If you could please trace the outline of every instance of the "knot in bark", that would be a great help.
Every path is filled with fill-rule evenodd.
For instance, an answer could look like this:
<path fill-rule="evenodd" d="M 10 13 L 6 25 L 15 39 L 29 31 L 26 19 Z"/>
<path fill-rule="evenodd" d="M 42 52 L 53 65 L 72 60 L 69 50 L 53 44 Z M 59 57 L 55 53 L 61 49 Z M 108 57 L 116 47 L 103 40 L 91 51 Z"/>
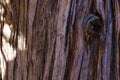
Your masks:
<path fill-rule="evenodd" d="M 97 39 L 99 38 L 101 33 L 102 33 L 104 25 L 103 27 L 103 21 L 101 17 L 101 16 L 94 14 L 89 14 L 86 16 L 85 17 L 83 21 L 83 29 L 84 35 L 86 40 L 90 40 Z"/>

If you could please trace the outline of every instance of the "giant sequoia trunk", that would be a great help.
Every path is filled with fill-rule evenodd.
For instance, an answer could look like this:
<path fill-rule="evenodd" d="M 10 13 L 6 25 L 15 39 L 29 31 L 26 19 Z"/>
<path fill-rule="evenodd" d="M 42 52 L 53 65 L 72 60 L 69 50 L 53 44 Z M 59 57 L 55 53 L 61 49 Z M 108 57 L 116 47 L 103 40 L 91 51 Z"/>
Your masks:
<path fill-rule="evenodd" d="M 119 65 L 120 63 L 119 59 L 120 43 L 120 0 L 11 0 L 9 3 L 9 0 L 0 0 L 0 55 L 1 77 L 4 80 L 120 80 L 120 69 Z"/>

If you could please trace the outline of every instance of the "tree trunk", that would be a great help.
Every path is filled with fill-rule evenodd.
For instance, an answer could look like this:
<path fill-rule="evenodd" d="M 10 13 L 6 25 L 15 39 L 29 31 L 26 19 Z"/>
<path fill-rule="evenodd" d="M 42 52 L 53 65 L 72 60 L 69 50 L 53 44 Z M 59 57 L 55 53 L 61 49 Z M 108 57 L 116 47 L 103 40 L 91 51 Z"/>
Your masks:
<path fill-rule="evenodd" d="M 119 59 L 120 41 L 120 27 L 119 23 L 120 11 L 120 0 L 10 0 L 12 1 L 6 0 L 0 0 L 0 40 L 0 53 L 1 79 L 4 80 L 120 80 L 120 69 L 119 65 L 120 63 Z"/>

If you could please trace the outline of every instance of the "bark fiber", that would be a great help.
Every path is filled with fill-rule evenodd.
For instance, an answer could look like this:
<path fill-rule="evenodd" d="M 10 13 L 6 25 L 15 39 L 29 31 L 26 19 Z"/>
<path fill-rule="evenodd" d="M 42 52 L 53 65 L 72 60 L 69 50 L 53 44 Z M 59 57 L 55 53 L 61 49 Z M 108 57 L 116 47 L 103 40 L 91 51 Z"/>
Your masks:
<path fill-rule="evenodd" d="M 119 20 L 120 14 L 120 0 L 11 0 L 9 4 L 7 4 L 8 9 L 6 16 L 6 23 L 13 24 L 11 31 L 12 32 L 11 37 L 9 41 L 10 46 L 16 51 L 16 55 L 14 59 L 10 60 L 6 57 L 7 53 L 4 52 L 2 47 L 4 45 L 2 37 L 4 36 L 2 27 L 0 27 L 0 35 L 1 33 L 0 40 L 0 48 L 1 50 L 0 55 L 2 55 L 0 64 L 5 63 L 2 67 L 6 66 L 6 68 L 4 80 L 120 80 L 120 62 L 119 58 L 120 48 L 120 18 Z M 97 37 L 91 34 L 92 40 L 89 36 L 86 41 L 85 36 L 86 30 L 83 30 L 83 24 L 85 17 L 89 14 L 93 14 L 101 16 L 102 28 L 102 33 Z M 10 53 L 8 49 L 9 56 L 14 53 Z M 5 68 L 0 68 L 3 69 Z"/>

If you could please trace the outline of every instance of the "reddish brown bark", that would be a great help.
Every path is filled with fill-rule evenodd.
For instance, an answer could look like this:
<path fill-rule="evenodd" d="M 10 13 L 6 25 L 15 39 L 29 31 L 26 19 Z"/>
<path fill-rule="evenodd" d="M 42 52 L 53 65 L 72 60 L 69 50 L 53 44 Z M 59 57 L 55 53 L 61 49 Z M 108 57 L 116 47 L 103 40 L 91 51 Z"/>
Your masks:
<path fill-rule="evenodd" d="M 120 80 L 120 69 L 119 65 L 120 63 L 119 59 L 120 41 L 119 25 L 120 19 L 119 21 L 120 11 L 120 0 L 11 0 L 10 4 L 5 5 L 1 0 L 1 2 L 6 8 L 7 13 L 5 17 L 7 19 L 3 22 L 14 26 L 10 28 L 11 32 L 11 36 L 8 42 L 5 38 L 5 42 L 9 44 L 6 47 L 3 41 L 5 34 L 3 33 L 4 25 L 0 27 L 0 32 L 1 34 L 0 38 L 1 58 L 1 67 L 5 66 L 2 63 L 5 63 L 6 66 L 4 79 L 7 80 Z M 13 51 L 12 53 L 7 49 L 8 53 L 3 49 L 9 46 L 16 52 L 14 58 L 9 58 L 8 54 L 13 55 Z M 3 70 L 5 68 L 0 68 Z"/>

